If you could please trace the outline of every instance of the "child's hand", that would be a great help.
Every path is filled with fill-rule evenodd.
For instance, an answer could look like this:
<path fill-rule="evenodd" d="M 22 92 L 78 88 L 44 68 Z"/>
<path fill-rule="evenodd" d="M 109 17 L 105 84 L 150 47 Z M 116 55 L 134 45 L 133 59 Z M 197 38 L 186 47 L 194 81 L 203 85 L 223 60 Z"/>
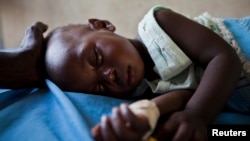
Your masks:
<path fill-rule="evenodd" d="M 193 114 L 190 112 L 184 111 L 180 111 L 182 112 L 177 112 L 172 114 L 168 120 L 166 120 L 162 125 L 161 124 L 157 130 L 157 139 L 160 141 L 165 141 L 166 139 L 170 141 L 207 141 L 207 128 L 205 122 L 198 118 Z"/>
<path fill-rule="evenodd" d="M 100 124 L 96 125 L 92 130 L 92 134 L 94 137 L 96 141 L 141 141 L 141 140 L 143 136 L 150 128 L 148 121 L 145 117 L 140 117 L 133 114 L 126 104 L 122 104 L 121 106 L 113 109 L 111 117 L 103 116 Z"/>

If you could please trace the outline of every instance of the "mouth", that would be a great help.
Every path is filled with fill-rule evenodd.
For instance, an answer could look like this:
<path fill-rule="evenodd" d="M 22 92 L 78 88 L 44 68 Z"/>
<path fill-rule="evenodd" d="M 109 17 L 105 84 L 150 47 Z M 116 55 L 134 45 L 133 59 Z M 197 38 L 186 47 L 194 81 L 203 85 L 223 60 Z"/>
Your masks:
<path fill-rule="evenodd" d="M 116 80 L 117 84 L 121 86 L 122 87 L 129 87 L 133 85 L 134 85 L 135 81 L 135 72 L 133 68 L 129 65 L 123 70 L 125 71 L 120 71 L 120 73 L 117 73 Z"/>

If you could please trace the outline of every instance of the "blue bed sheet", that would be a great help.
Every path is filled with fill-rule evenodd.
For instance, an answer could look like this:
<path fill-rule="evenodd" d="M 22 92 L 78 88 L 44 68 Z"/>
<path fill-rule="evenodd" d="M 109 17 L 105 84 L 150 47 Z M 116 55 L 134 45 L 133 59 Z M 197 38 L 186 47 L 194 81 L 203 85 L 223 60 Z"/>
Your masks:
<path fill-rule="evenodd" d="M 109 114 L 113 106 L 118 106 L 122 102 L 130 102 L 128 101 L 113 98 L 94 95 L 69 92 L 64 92 L 47 79 L 48 88 L 40 89 L 31 89 L 9 90 L 0 90 L 0 141 L 23 141 L 21 140 L 30 141 L 46 141 L 44 140 L 55 141 L 92 141 L 90 130 L 95 124 L 99 122 L 102 114 Z"/>
<path fill-rule="evenodd" d="M 9 90 L 0 90 L 0 140 L 3 141 L 42 141 L 48 140 L 49 141 L 93 141 L 90 130 L 96 124 L 100 121 L 101 114 L 110 114 L 112 107 L 120 105 L 120 103 L 125 102 L 130 103 L 130 101 L 95 95 L 71 92 L 64 92 L 51 82 L 52 81 L 46 80 L 48 88 L 38 89 L 35 88 L 31 89 Z M 235 113 L 221 113 L 215 123 L 232 124 L 250 124 L 250 117 L 248 116 Z"/>

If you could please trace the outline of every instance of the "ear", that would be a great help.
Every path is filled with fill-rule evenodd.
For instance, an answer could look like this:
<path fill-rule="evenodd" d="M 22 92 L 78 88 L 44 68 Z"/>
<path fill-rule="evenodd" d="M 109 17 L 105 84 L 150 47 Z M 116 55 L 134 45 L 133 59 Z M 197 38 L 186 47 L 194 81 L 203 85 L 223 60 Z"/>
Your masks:
<path fill-rule="evenodd" d="M 106 29 L 112 32 L 116 31 L 115 30 L 115 26 L 110 22 L 106 20 L 94 19 L 88 19 L 88 24 L 91 29 L 94 30 Z"/>

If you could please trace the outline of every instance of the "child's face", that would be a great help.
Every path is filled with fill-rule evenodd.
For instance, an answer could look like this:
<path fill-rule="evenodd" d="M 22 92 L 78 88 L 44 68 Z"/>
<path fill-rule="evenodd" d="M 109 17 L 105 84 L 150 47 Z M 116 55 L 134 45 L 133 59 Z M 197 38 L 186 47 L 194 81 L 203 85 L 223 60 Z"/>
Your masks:
<path fill-rule="evenodd" d="M 114 33 L 113 34 L 114 29 L 112 30 L 105 28 L 96 28 L 91 23 L 88 25 L 82 25 L 70 26 L 68 31 L 60 31 L 55 34 L 59 36 L 52 37 L 48 43 L 48 48 L 46 54 L 45 61 L 49 77 L 63 89 L 73 91 L 93 93 L 103 93 L 108 94 L 111 96 L 122 97 L 127 96 L 134 91 L 141 82 L 144 77 L 144 63 L 135 47 L 131 44 L 129 40 Z"/>

